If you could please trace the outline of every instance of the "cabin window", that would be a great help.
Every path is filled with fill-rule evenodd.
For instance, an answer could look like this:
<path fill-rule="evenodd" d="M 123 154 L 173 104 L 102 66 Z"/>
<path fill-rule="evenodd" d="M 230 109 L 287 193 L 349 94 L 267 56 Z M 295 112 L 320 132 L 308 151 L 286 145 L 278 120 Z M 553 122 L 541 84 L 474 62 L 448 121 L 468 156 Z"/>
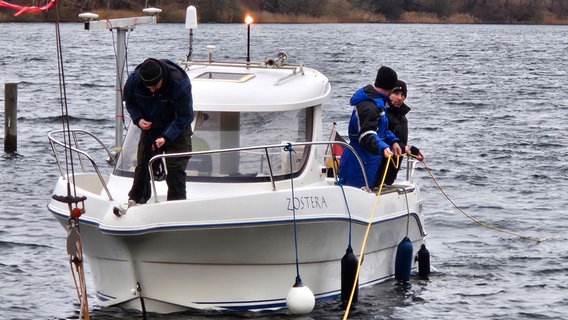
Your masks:
<path fill-rule="evenodd" d="M 189 162 L 187 173 L 189 181 L 211 181 L 219 179 L 225 181 L 235 179 L 239 181 L 270 181 L 270 168 L 275 179 L 283 179 L 290 175 L 290 153 L 285 151 L 282 147 L 262 148 L 251 150 L 242 149 L 254 146 L 278 145 L 288 142 L 301 142 L 312 141 L 312 119 L 313 108 L 307 109 L 273 112 L 206 112 L 196 111 L 193 125 L 194 131 L 192 138 L 193 151 L 215 151 L 223 149 L 235 149 L 227 152 L 215 152 L 204 154 L 194 154 Z M 123 150 L 116 168 L 115 173 L 119 175 L 133 175 L 136 159 L 136 150 L 139 133 L 139 128 L 131 126 L 124 143 Z M 296 146 L 292 155 L 292 172 L 296 175 L 304 166 L 310 147 Z"/>

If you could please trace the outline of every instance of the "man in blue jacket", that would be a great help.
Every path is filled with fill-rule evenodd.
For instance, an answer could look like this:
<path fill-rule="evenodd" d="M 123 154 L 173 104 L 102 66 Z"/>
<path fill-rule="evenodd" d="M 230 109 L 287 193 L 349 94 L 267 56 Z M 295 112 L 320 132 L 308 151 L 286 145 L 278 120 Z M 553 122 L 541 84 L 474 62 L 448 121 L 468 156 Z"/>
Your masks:
<path fill-rule="evenodd" d="M 174 62 L 167 60 L 160 60 L 149 58 L 139 65 L 131 74 L 126 82 L 124 89 L 124 101 L 133 123 L 141 129 L 137 155 L 137 165 L 135 169 L 133 185 L 129 193 L 129 205 L 142 204 L 147 202 L 151 195 L 150 177 L 148 170 L 148 163 L 152 156 L 162 152 L 173 153 L 188 152 L 192 151 L 191 142 L 191 125 L 194 115 L 190 80 L 186 72 Z M 168 186 L 167 200 L 175 200 L 186 199 L 186 175 L 185 171 L 190 157 L 168 158 L 166 164 L 167 171 L 166 182 Z"/>
<path fill-rule="evenodd" d="M 383 65 L 378 71 L 374 85 L 368 85 L 357 90 L 350 99 L 350 105 L 354 106 L 349 123 L 348 132 L 350 140 L 350 144 L 356 151 L 363 163 L 366 176 L 371 189 L 379 186 L 382 178 L 378 173 L 381 162 L 393 156 L 399 156 L 403 153 L 397 142 L 399 140 L 388 128 L 388 119 L 385 106 L 397 82 L 397 75 L 394 70 Z M 339 172 L 343 184 L 360 188 L 366 186 L 362 171 L 356 157 L 350 149 L 346 148 L 341 157 Z"/>

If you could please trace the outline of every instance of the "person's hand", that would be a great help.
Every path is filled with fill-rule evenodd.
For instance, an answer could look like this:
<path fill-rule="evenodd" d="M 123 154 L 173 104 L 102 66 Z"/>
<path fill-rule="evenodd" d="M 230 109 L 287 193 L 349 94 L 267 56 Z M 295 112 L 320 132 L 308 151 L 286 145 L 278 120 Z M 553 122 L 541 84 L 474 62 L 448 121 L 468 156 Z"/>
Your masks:
<path fill-rule="evenodd" d="M 414 156 L 417 160 L 421 162 L 424 160 L 424 156 L 420 150 L 417 147 L 413 146 L 409 148 L 408 149 L 408 145 L 407 147 L 408 151 L 407 150 L 407 154 L 410 154 Z"/>
<path fill-rule="evenodd" d="M 156 145 L 158 149 L 162 147 L 165 143 L 165 138 L 161 137 L 155 140 L 155 145 Z"/>
<path fill-rule="evenodd" d="M 415 155 L 417 160 L 421 162 L 424 160 L 424 156 L 420 150 L 417 155 Z"/>
<path fill-rule="evenodd" d="M 392 148 L 392 152 L 393 150 L 394 155 L 399 156 L 403 155 L 402 154 L 402 150 L 400 146 L 397 142 L 394 142 Z"/>
<path fill-rule="evenodd" d="M 393 154 L 393 153 L 390 148 L 385 148 L 383 151 L 383 156 L 386 158 L 388 158 L 392 156 Z"/>
<path fill-rule="evenodd" d="M 144 119 L 140 119 L 138 123 L 138 125 L 141 129 L 145 130 L 149 130 L 151 127 L 153 122 L 147 121 Z"/>

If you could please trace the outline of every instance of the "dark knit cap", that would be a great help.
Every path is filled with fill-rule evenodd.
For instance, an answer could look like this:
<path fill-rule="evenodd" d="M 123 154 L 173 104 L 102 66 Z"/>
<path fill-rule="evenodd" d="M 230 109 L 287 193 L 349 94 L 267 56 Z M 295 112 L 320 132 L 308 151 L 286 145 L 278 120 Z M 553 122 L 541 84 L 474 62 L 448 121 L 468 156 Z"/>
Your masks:
<path fill-rule="evenodd" d="M 159 62 L 155 59 L 149 58 L 140 64 L 139 69 L 139 73 L 140 79 L 144 86 L 153 86 L 157 84 L 163 77 L 163 73 L 162 68 Z"/>
<path fill-rule="evenodd" d="M 381 66 L 378 71 L 377 74 L 374 86 L 380 88 L 387 90 L 390 90 L 394 88 L 397 82 L 397 74 L 394 70 L 390 68 L 385 66 Z"/>
<path fill-rule="evenodd" d="M 397 80 L 396 86 L 394 87 L 393 92 L 402 91 L 403 94 L 406 98 L 407 96 L 407 85 L 404 81 L 400 80 Z"/>

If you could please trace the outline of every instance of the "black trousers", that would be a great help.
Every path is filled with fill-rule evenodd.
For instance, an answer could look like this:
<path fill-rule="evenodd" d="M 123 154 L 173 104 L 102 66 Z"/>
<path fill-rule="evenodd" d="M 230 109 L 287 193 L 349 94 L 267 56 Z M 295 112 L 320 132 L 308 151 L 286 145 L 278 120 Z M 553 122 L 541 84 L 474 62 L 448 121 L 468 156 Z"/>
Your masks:
<path fill-rule="evenodd" d="M 137 153 L 137 164 L 134 174 L 134 179 L 132 187 L 128 194 L 130 199 L 142 204 L 147 202 L 151 196 L 150 174 L 148 170 L 149 160 L 156 154 L 152 149 L 152 145 L 155 140 L 147 130 L 142 130 L 140 136 Z M 168 187 L 167 200 L 179 200 L 186 199 L 186 169 L 189 161 L 189 157 L 178 157 L 174 158 L 168 158 L 166 161 L 167 174 L 166 181 Z M 189 128 L 164 149 L 166 153 L 192 152 L 191 139 L 191 128 Z"/>

